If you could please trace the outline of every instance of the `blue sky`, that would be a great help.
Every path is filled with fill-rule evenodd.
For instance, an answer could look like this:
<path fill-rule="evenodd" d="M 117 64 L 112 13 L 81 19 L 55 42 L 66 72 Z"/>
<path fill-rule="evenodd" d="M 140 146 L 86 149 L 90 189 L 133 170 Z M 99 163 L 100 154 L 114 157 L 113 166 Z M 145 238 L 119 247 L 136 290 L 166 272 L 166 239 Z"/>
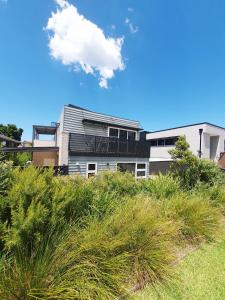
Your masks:
<path fill-rule="evenodd" d="M 32 124 L 48 124 L 52 121 L 57 121 L 61 109 L 64 104 L 72 103 L 92 110 L 139 120 L 146 130 L 154 130 L 205 121 L 225 126 L 225 0 L 197 0 L 147 0 L 143 1 L 127 0 L 70 0 L 66 4 L 74 7 L 90 22 L 97 34 L 102 30 L 105 44 L 110 36 L 114 42 L 123 37 L 123 42 L 116 48 L 119 55 L 113 66 L 113 78 L 110 70 L 112 53 L 105 58 L 101 51 L 97 52 L 99 46 L 94 34 L 88 49 L 80 47 L 86 54 L 95 55 L 93 59 L 98 65 L 92 68 L 93 74 L 87 74 L 87 65 L 82 69 L 78 62 L 64 64 L 65 53 L 59 53 L 59 47 L 54 59 L 49 43 L 54 33 L 54 29 L 45 29 L 53 12 L 61 13 L 66 7 L 57 5 L 54 0 L 0 0 L 0 123 L 14 123 L 25 129 L 24 139 L 31 139 Z M 98 86 L 102 77 L 107 82 L 108 88 Z M 99 69 L 105 68 L 104 62 L 108 70 L 107 75 L 101 75 Z M 74 28 L 79 32 L 83 33 L 84 28 Z"/>

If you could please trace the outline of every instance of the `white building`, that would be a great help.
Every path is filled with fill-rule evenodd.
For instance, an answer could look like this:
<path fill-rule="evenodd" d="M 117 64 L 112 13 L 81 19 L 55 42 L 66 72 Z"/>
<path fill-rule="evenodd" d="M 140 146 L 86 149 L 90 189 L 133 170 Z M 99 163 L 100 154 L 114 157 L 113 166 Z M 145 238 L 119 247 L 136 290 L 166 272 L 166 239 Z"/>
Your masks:
<path fill-rule="evenodd" d="M 151 141 L 150 162 L 150 173 L 154 174 L 168 170 L 168 168 L 172 159 L 167 150 L 173 149 L 175 147 L 175 143 L 178 137 L 184 135 L 186 139 L 190 146 L 190 150 L 197 156 L 201 156 L 203 158 L 210 159 L 217 162 L 220 159 L 221 153 L 225 151 L 225 128 L 212 124 L 205 122 L 206 123 L 201 123 L 189 125 L 152 132 L 147 134 L 146 138 Z"/>

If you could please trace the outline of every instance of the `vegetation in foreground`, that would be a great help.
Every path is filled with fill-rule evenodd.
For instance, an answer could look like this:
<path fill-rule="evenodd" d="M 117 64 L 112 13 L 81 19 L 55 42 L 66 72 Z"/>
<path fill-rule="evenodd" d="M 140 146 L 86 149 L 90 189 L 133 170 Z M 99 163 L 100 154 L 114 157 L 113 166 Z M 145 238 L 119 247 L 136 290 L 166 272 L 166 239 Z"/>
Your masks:
<path fill-rule="evenodd" d="M 225 295 L 225 287 L 224 283 L 225 273 L 225 238 L 216 243 L 212 244 L 206 244 L 202 247 L 189 255 L 176 267 L 175 272 L 176 277 L 168 284 L 158 284 L 153 287 L 146 288 L 145 291 L 134 297 L 133 300 L 163 299 L 167 300 L 184 299 L 200 299 L 223 300 Z"/>
<path fill-rule="evenodd" d="M 160 283 L 169 283 L 174 281 L 176 261 L 181 250 L 190 247 L 198 247 L 205 242 L 215 242 L 222 234 L 222 222 L 225 210 L 224 176 L 216 166 L 209 162 L 203 164 L 189 156 L 185 163 L 187 147 L 183 147 L 183 152 L 176 162 L 186 167 L 181 171 L 180 166 L 174 169 L 170 175 L 160 176 L 152 180 L 135 181 L 131 174 L 111 173 L 107 172 L 88 180 L 78 177 L 54 177 L 52 170 L 35 169 L 32 165 L 24 169 L 13 168 L 10 162 L 0 162 L 0 299 L 9 300 L 24 300 L 37 299 L 41 300 L 92 299 L 128 299 L 136 291 L 141 289 L 147 284 L 154 286 Z M 188 168 L 197 169 L 201 164 L 201 172 L 189 173 Z"/>

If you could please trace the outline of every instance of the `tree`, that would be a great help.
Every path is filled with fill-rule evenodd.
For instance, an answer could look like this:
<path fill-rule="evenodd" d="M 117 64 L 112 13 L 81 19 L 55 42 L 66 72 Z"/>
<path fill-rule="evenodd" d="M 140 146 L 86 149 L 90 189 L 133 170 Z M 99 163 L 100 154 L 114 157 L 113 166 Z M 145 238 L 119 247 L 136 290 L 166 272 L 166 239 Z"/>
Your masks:
<path fill-rule="evenodd" d="M 3 134 L 8 137 L 12 138 L 16 140 L 21 141 L 22 133 L 23 133 L 23 129 L 19 128 L 17 128 L 17 126 L 13 124 L 8 124 L 6 125 L 0 124 L 0 133 Z"/>
<path fill-rule="evenodd" d="M 202 183 L 206 184 L 213 185 L 220 182 L 224 180 L 224 177 L 220 169 L 217 164 L 212 161 L 205 159 L 201 159 L 194 155 L 189 149 L 189 145 L 184 136 L 180 136 L 178 140 L 174 149 L 168 151 L 171 156 L 173 160 L 171 167 L 171 171 L 174 176 L 179 178 L 182 184 L 185 188 L 190 189 L 197 185 L 197 184 Z"/>

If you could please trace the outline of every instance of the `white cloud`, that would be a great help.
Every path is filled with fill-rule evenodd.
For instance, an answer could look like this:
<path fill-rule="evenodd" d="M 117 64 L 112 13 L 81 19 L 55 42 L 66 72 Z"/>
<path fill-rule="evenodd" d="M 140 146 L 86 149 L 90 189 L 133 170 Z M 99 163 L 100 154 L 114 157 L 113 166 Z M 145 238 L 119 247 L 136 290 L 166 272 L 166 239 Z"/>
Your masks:
<path fill-rule="evenodd" d="M 126 18 L 125 20 L 125 24 L 127 24 L 129 28 L 130 32 L 130 33 L 134 34 L 138 32 L 138 30 L 139 30 L 137 26 L 134 26 L 131 22 L 129 18 Z"/>
<path fill-rule="evenodd" d="M 58 7 L 56 12 L 53 12 L 45 29 L 50 33 L 49 44 L 50 53 L 53 58 L 61 61 L 65 65 L 72 67 L 75 71 L 82 69 L 87 74 L 91 74 L 98 77 L 100 87 L 104 88 L 108 88 L 108 80 L 114 77 L 115 70 L 124 70 L 125 66 L 123 62 L 121 51 L 124 40 L 123 36 L 119 38 L 106 37 L 102 29 L 98 27 L 95 23 L 91 22 L 78 12 L 77 8 L 66 0 L 55 0 Z"/>

